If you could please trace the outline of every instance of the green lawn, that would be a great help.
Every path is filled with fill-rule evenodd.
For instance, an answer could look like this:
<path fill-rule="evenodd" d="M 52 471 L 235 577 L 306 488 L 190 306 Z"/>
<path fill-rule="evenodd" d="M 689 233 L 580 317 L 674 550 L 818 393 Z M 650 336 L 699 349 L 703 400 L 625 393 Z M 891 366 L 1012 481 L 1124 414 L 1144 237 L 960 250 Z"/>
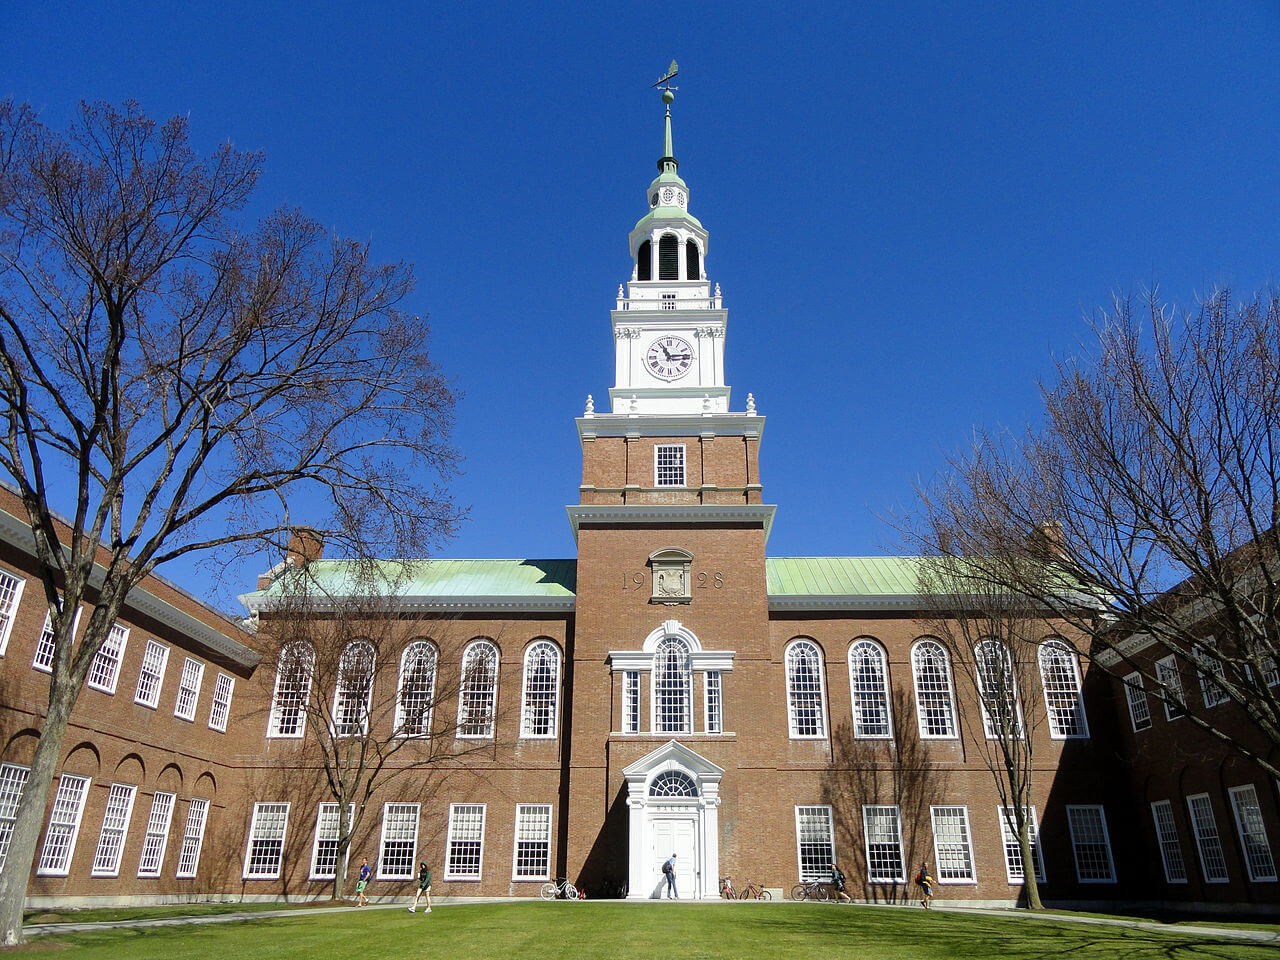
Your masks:
<path fill-rule="evenodd" d="M 935 960 L 942 958 L 999 958 L 1003 960 L 1056 960 L 1070 953 L 1072 960 L 1272 960 L 1277 946 L 1070 923 L 831 905 L 537 903 L 444 906 L 427 916 L 394 909 L 174 927 L 53 935 L 14 952 L 19 955 L 47 952 L 51 947 L 65 960 L 245 960 L 346 959 L 359 960 L 531 960 L 654 957 L 670 960 L 861 958 L 868 960 Z"/>
<path fill-rule="evenodd" d="M 174 917 L 194 917 L 247 912 L 272 911 L 306 908 L 311 909 L 334 906 L 349 906 L 349 902 L 316 901 L 291 903 L 269 902 L 209 902 L 159 905 L 146 907 L 93 908 L 61 910 L 27 910 L 24 914 L 24 924 L 80 923 L 154 919 Z"/>

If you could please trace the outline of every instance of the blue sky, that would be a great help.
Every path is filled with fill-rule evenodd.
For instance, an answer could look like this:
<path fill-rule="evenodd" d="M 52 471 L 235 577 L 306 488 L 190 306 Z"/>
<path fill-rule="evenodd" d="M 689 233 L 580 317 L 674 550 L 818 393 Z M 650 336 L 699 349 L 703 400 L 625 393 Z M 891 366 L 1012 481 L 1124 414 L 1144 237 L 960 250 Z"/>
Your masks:
<path fill-rule="evenodd" d="M 707 267 L 730 307 L 727 373 L 739 409 L 751 390 L 768 422 L 762 453 L 765 499 L 780 505 L 770 555 L 871 554 L 896 550 L 898 535 L 882 521 L 979 425 L 1020 424 L 1037 415 L 1036 381 L 1088 340 L 1087 316 L 1112 295 L 1154 284 L 1183 302 L 1224 283 L 1244 294 L 1276 282 L 1280 60 L 1274 54 L 1280 4 L 1259 2 L 1190 3 L 487 4 L 15 3 L 0 10 L 0 93 L 32 102 L 52 126 L 63 127 L 79 99 L 139 99 L 151 115 L 189 114 L 196 143 L 206 149 L 226 139 L 268 155 L 258 212 L 288 202 L 341 232 L 371 241 L 380 259 L 414 261 L 420 283 L 407 308 L 430 317 L 432 352 L 462 392 L 455 441 L 467 460 L 452 490 L 472 513 L 446 554 L 460 557 L 573 556 L 563 505 L 575 501 L 581 465 L 573 421 L 589 392 L 602 402 L 613 376 L 608 309 L 629 268 L 626 242 L 660 151 L 660 103 L 649 85 L 674 56 L 682 64 L 675 115 L 676 150 L 695 214 L 712 233 Z M 221 605 L 250 584 L 256 563 L 227 576 L 189 562 L 166 572 Z"/>

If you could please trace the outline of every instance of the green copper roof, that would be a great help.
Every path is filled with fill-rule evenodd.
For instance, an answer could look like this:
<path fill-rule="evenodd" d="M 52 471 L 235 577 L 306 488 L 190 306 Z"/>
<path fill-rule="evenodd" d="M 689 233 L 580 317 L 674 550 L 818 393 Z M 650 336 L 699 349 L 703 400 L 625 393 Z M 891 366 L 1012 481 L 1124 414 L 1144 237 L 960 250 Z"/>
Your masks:
<path fill-rule="evenodd" d="M 677 207 L 660 206 L 650 210 L 647 214 L 638 221 L 633 229 L 638 229 L 648 221 L 657 219 L 664 220 L 682 220 L 693 224 L 700 229 L 704 229 L 699 220 L 687 211 Z"/>
<path fill-rule="evenodd" d="M 440 560 L 385 560 L 376 562 L 375 574 L 392 594 L 403 597 L 440 598 L 484 598 L 571 599 L 575 593 L 576 561 L 569 559 Z M 353 562 L 341 560 L 318 560 L 307 569 L 325 591 L 338 595 L 361 592 L 357 585 L 365 573 Z M 281 593 L 278 581 L 260 595 L 272 595 Z"/>
<path fill-rule="evenodd" d="M 771 558 L 766 560 L 767 593 L 771 596 L 910 596 L 918 593 L 919 557 L 803 557 Z"/>

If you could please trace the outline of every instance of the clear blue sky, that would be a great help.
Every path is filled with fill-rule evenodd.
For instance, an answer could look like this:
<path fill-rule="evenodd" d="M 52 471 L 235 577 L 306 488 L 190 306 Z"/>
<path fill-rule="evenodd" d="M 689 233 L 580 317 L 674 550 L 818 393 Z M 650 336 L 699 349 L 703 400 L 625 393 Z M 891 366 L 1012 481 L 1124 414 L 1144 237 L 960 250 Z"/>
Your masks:
<path fill-rule="evenodd" d="M 602 402 L 613 377 L 608 309 L 629 268 L 626 233 L 641 214 L 660 145 L 660 103 L 649 86 L 673 57 L 681 63 L 674 136 L 693 211 L 712 233 L 708 275 L 721 284 L 730 312 L 727 373 L 738 409 L 752 390 L 768 423 L 762 453 L 766 500 L 780 504 L 770 554 L 868 554 L 895 550 L 897 535 L 879 519 L 910 499 L 912 482 L 932 474 L 975 424 L 1020 424 L 1037 413 L 1036 380 L 1087 339 L 1086 314 L 1118 292 L 1154 284 L 1181 301 L 1226 282 L 1245 294 L 1277 280 L 1280 5 L 1273 2 L 1166 3 L 498 4 L 45 3 L 17 0 L 0 10 L 0 94 L 30 101 L 61 128 L 79 99 L 138 99 L 152 115 L 189 114 L 197 143 L 206 149 L 225 139 L 268 154 L 261 207 L 292 203 L 339 231 L 371 240 L 379 258 L 414 261 L 420 281 L 408 309 L 430 316 L 434 355 L 463 392 L 455 441 L 467 459 L 453 490 L 472 515 L 445 554 L 458 557 L 573 556 L 563 505 L 576 500 L 580 461 L 573 421 L 589 392 Z M 256 564 L 221 582 L 196 564 L 172 568 L 169 576 L 221 604 L 251 584 Z"/>

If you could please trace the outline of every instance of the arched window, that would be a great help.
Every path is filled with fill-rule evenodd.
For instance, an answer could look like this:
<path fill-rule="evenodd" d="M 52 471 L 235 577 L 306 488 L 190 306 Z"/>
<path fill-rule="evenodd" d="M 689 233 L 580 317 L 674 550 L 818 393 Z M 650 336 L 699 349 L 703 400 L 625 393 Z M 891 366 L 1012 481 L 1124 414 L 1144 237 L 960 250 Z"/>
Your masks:
<path fill-rule="evenodd" d="M 679 280 L 679 240 L 674 234 L 668 233 L 662 235 L 659 241 L 659 280 Z"/>
<path fill-rule="evenodd" d="M 496 699 L 498 660 L 498 650 L 489 640 L 475 640 L 465 649 L 462 663 L 461 686 L 459 694 L 458 738 L 489 738 L 493 736 Z"/>
<path fill-rule="evenodd" d="M 790 734 L 792 738 L 825 738 L 824 689 L 821 654 L 816 645 L 808 640 L 795 640 L 787 649 L 785 658 Z"/>
<path fill-rule="evenodd" d="M 396 732 L 402 735 L 416 737 L 429 735 L 431 716 L 435 689 L 437 653 L 433 644 L 426 640 L 417 640 L 410 643 L 403 652 L 400 665 L 396 720 Z"/>
<path fill-rule="evenodd" d="M 335 693 L 333 720 L 335 734 L 339 736 L 363 736 L 367 731 L 376 655 L 372 644 L 362 639 L 347 644 L 339 660 Z"/>
<path fill-rule="evenodd" d="M 540 641 L 528 647 L 524 660 L 524 669 L 521 738 L 550 738 L 556 736 L 556 717 L 560 659 L 558 648 L 549 641 Z"/>
<path fill-rule="evenodd" d="M 690 239 L 686 241 L 686 278 L 690 280 L 701 280 L 700 257 L 699 248 L 694 240 Z"/>
<path fill-rule="evenodd" d="M 1013 661 L 1006 644 L 992 638 L 981 641 L 975 648 L 975 671 L 985 733 L 988 739 L 1001 739 L 1021 736 L 1022 728 Z"/>
<path fill-rule="evenodd" d="M 648 281 L 652 279 L 652 246 L 651 241 L 646 240 L 640 244 L 637 254 L 637 279 L 640 281 Z"/>
<path fill-rule="evenodd" d="M 852 644 L 849 653 L 849 664 L 854 726 L 854 736 L 858 738 L 888 738 L 892 736 L 887 681 L 887 659 L 883 648 L 874 640 L 863 638 Z"/>
<path fill-rule="evenodd" d="M 915 644 L 912 651 L 912 667 L 916 699 L 919 733 L 922 738 L 953 738 L 957 736 L 953 685 L 949 657 L 943 646 L 935 640 L 923 639 Z"/>
<path fill-rule="evenodd" d="M 683 639 L 668 635 L 658 642 L 654 656 L 653 685 L 652 697 L 654 731 L 658 733 L 691 733 L 691 674 L 689 648 Z"/>
<path fill-rule="evenodd" d="M 691 777 L 680 771 L 666 771 L 656 776 L 650 787 L 649 793 L 650 797 L 698 797 L 698 791 L 696 784 Z"/>
<path fill-rule="evenodd" d="M 1081 683 L 1076 653 L 1060 639 L 1047 639 L 1040 646 L 1038 660 L 1051 736 L 1056 739 L 1085 738 L 1089 736 L 1088 724 L 1081 692 Z"/>
<path fill-rule="evenodd" d="M 294 641 L 283 646 L 279 655 L 268 735 L 275 737 L 301 737 L 304 732 L 315 658 L 313 647 L 305 641 Z"/>

